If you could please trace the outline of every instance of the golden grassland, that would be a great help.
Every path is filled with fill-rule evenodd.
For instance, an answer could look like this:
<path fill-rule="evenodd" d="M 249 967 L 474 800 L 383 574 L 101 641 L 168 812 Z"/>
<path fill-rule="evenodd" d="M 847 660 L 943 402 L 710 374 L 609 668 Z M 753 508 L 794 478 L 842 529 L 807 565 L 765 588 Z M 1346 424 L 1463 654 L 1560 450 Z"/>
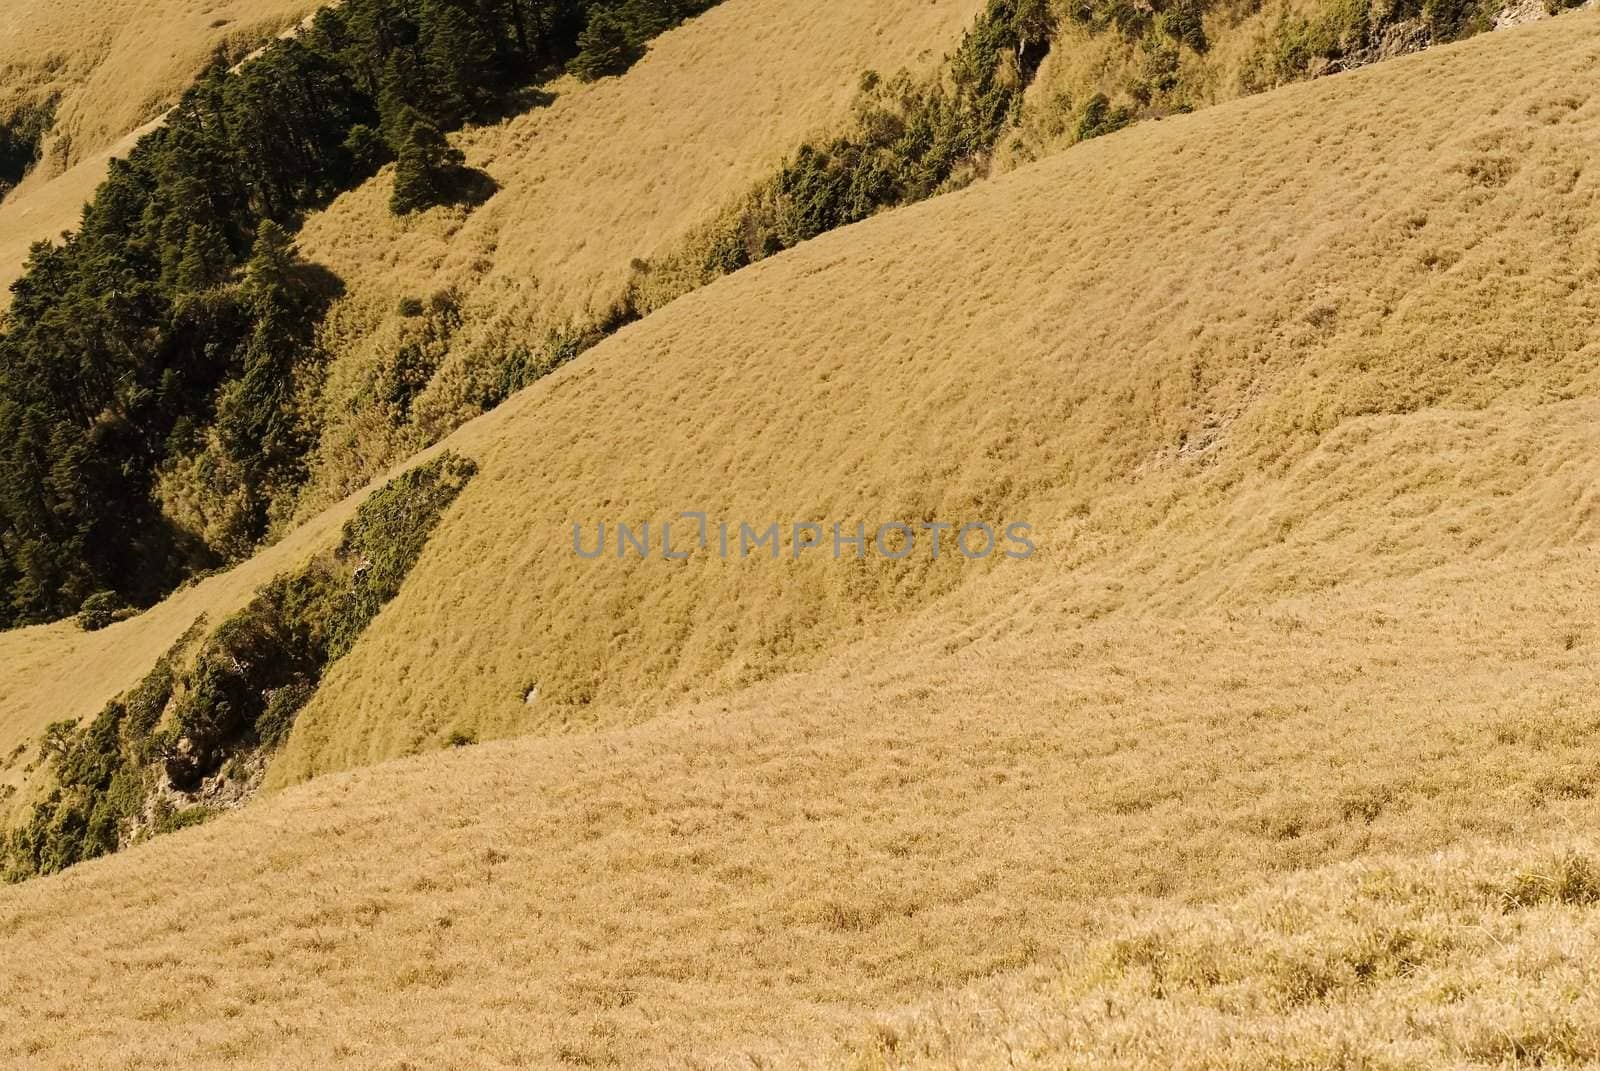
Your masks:
<path fill-rule="evenodd" d="M 30 244 L 76 226 L 80 209 L 101 181 L 110 156 L 131 149 L 135 133 L 164 113 L 216 54 L 235 61 L 321 5 L 317 0 L 10 0 L 0 10 L 0 114 L 23 102 L 59 97 L 55 121 L 36 172 L 0 204 L 0 291 L 17 278 Z"/>
<path fill-rule="evenodd" d="M 493 177 L 500 191 L 479 208 L 439 208 L 417 216 L 397 217 L 388 210 L 393 168 L 311 217 L 299 240 L 305 256 L 332 269 L 349 287 L 321 334 L 331 364 L 306 407 L 325 415 L 312 486 L 301 504 L 302 519 L 368 481 L 377 471 L 478 414 L 485 377 L 493 380 L 513 344 L 543 345 L 547 331 L 596 319 L 624 292 L 636 262 L 671 249 L 773 170 L 804 138 L 839 126 L 866 70 L 933 70 L 982 8 L 981 0 L 838 0 L 801 4 L 786 0 L 729 0 L 652 42 L 649 54 L 623 77 L 585 86 L 567 78 L 548 88 L 555 99 L 494 125 L 469 128 L 455 139 L 472 165 Z M 427 352 L 431 379 L 400 428 L 378 398 L 377 386 L 410 343 Z M 425 300 L 437 293 L 452 293 L 461 319 L 446 330 L 401 312 L 401 299 Z"/>
<path fill-rule="evenodd" d="M 1591 1067 L 1599 1050 L 1600 869 L 1593 842 L 1586 834 L 1514 850 L 1478 844 L 1425 859 L 1374 859 L 1296 875 L 1225 906 L 1178 910 L 1158 902 L 1131 911 L 1125 930 L 1102 944 L 872 1024 L 851 1059 L 834 1052 L 814 1066 L 868 1068 L 1318 1068 Z"/>
<path fill-rule="evenodd" d="M 206 825 L 0 893 L 0 1003 L 11 1015 L 0 1056 L 25 1066 L 579 1066 L 998 1065 L 1268 1067 L 1582 1066 L 1598 1060 L 1586 870 L 1563 852 L 1594 852 L 1596 699 L 1600 259 L 1600 21 L 1586 12 L 1125 131 L 949 196 L 836 232 L 699 291 L 634 325 L 446 441 L 481 465 L 396 598 L 331 673 L 270 772 L 272 797 Z M 581 562 L 570 551 L 571 522 L 663 520 L 687 508 L 738 521 L 1030 520 L 1041 552 L 1029 562 Z M 315 543 L 315 529 L 137 619 L 48 653 L 70 625 L 0 636 L 8 690 L 0 726 L 92 713 L 77 701 L 124 689 L 192 618 Z M 144 666 L 96 668 L 118 642 L 146 645 Z M 450 734 L 513 738 L 440 752 Z"/>
<path fill-rule="evenodd" d="M 1470 841 L 1543 838 L 1554 844 L 1593 828 L 1594 660 L 1556 631 L 1573 621 L 1594 622 L 1590 553 L 1527 559 L 1272 603 L 1253 614 L 1202 609 L 1183 619 L 1083 621 L 1058 581 L 1028 586 L 1043 608 L 1021 620 L 1007 607 L 954 604 L 910 622 L 903 642 L 869 644 L 829 664 L 629 729 L 502 742 L 321 778 L 201 828 L 0 893 L 1 994 L 18 1022 L 1 1040 L 6 1057 L 33 1066 L 115 1062 L 119 1066 L 752 1066 L 748 1057 L 801 1056 L 860 1038 L 864 1014 L 1001 972 L 1051 964 L 1061 950 L 1116 934 L 1118 918 L 1164 911 L 1182 925 L 1185 905 L 1274 885 L 1299 868 L 1384 854 L 1414 855 Z"/>

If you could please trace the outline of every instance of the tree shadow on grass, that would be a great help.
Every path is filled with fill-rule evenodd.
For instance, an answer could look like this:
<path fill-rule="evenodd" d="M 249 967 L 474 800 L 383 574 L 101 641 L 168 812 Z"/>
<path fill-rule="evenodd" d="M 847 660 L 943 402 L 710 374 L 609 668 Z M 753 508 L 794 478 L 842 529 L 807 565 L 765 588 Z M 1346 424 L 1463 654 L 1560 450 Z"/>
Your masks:
<path fill-rule="evenodd" d="M 443 185 L 447 196 L 447 203 L 473 209 L 484 203 L 497 193 L 500 187 L 494 178 L 486 172 L 479 169 L 465 166 L 458 166 L 447 176 Z"/>

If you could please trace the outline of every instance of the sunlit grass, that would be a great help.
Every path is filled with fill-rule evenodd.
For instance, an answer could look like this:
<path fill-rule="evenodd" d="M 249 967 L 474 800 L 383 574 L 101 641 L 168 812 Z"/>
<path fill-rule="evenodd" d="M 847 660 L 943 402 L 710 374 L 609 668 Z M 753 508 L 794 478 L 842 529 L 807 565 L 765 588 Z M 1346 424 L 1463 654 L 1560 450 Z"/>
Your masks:
<path fill-rule="evenodd" d="M 1597 371 L 1600 22 L 1584 13 L 1108 136 L 970 189 L 830 235 L 682 298 L 448 439 L 481 467 L 395 599 L 330 675 L 270 775 L 278 795 L 212 824 L 0 894 L 0 1001 L 22 1024 L 0 1036 L 4 1056 L 25 1063 L 506 1066 L 838 1063 L 1081 1066 L 1442 1066 L 1591 1060 L 1596 700 Z M 1027 519 L 1042 551 L 1029 563 L 581 562 L 570 551 L 572 521 L 663 519 L 688 508 L 735 520 Z M 1 637 L 6 744 L 148 664 L 200 608 L 237 598 L 336 531 L 338 510 L 247 566 L 100 633 L 43 628 Z"/>

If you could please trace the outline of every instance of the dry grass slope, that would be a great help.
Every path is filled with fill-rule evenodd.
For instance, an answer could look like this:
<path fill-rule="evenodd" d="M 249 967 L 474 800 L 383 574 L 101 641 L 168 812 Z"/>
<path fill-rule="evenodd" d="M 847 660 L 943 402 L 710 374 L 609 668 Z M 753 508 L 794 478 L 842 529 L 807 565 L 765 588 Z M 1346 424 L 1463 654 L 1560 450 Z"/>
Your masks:
<path fill-rule="evenodd" d="M 715 695 L 820 661 L 886 620 L 948 592 L 979 599 L 1018 581 L 1019 570 L 875 562 L 580 562 L 570 551 L 572 522 L 664 520 L 691 508 L 736 521 L 1030 520 L 1041 532 L 1041 568 L 1073 578 L 1104 570 L 1121 592 L 1081 607 L 1183 613 L 1203 605 L 1251 606 L 1375 572 L 1398 575 L 1499 549 L 1570 546 L 1593 530 L 1585 465 L 1549 451 L 1554 415 L 1586 407 L 1595 387 L 1596 197 L 1593 129 L 1600 105 L 1583 87 L 1593 61 L 1593 17 L 1517 31 L 1514 45 L 1449 49 L 1099 140 L 1028 170 L 821 240 L 683 299 L 470 427 L 456 441 L 484 467 L 395 605 L 330 679 L 278 770 L 279 782 L 432 747 L 457 722 L 485 737 L 640 719 L 679 697 Z M 1575 458 L 1589 457 L 1580 419 L 1572 417 Z M 1471 439 L 1491 431 L 1507 445 L 1493 455 Z M 1533 484 L 1520 456 L 1550 459 Z"/>
<path fill-rule="evenodd" d="M 856 1071 L 925 1068 L 1179 1069 L 1370 1068 L 1379 1071 L 1437 1068 L 1592 1067 L 1600 1062 L 1600 945 L 1600 870 L 1591 841 L 1511 849 L 1481 844 L 1424 860 L 1383 858 L 1310 872 L 1218 908 L 1178 910 L 1150 904 L 1115 938 L 1064 958 L 1059 964 L 1009 976 L 870 1027 L 851 1059 L 830 1058 L 813 1066 L 852 1067 Z"/>
<path fill-rule="evenodd" d="M 1517 1057 L 1493 1032 L 1520 972 L 1559 968 L 1524 1004 L 1523 1052 L 1580 1063 L 1597 1028 L 1581 965 L 1592 908 L 1579 897 L 1503 910 L 1477 879 L 1504 893 L 1599 819 L 1596 558 L 1600 398 L 1593 327 L 1600 302 L 1600 19 L 1584 13 L 1099 139 L 989 183 L 831 235 L 698 292 L 625 331 L 448 440 L 482 467 L 391 604 L 329 677 L 272 773 L 279 795 L 219 821 L 0 895 L 0 1004 L 15 1014 L 0 1056 L 30 1066 L 741 1066 L 844 1050 L 865 1017 L 1123 934 L 1107 976 L 1067 972 L 1129 1008 L 1126 1028 L 1090 1017 L 1097 1044 L 1158 1037 L 1175 1015 L 1217 1046 L 1212 1066 L 1285 1067 L 1270 1039 L 1396 1034 L 1376 1056 Z M 1028 563 L 580 562 L 570 552 L 571 521 L 662 519 L 698 507 L 734 520 L 1028 519 L 1042 550 Z M 1065 1007 L 1024 973 L 994 1023 L 1036 1018 L 1064 1038 L 1103 1003 Z M 1287 1006 L 1290 983 L 1237 951 L 1255 936 L 1334 1000 Z M 1509 842 L 1542 846 L 1480 864 L 1414 862 L 1427 853 Z M 523 738 L 352 769 L 439 745 L 450 732 Z M 1163 956 L 1197 966 L 1164 995 L 1147 983 Z M 1334 869 L 1279 893 L 1291 872 L 1379 857 L 1387 870 Z M 909 1057 L 941 1027 L 891 1019 Z M 1404 926 L 1416 936 L 1359 959 L 1345 950 Z M 976 1061 L 995 1051 L 987 1021 L 959 1036 Z M 1153 940 L 1128 918 L 1169 917 Z"/>
<path fill-rule="evenodd" d="M 76 226 L 79 211 L 102 179 L 109 155 L 132 147 L 132 134 L 164 113 L 217 52 L 234 61 L 321 6 L 318 0 L 12 0 L 0 12 L 0 116 L 23 102 L 59 97 L 56 118 L 36 172 L 0 205 L 0 293 L 17 277 L 30 244 Z"/>

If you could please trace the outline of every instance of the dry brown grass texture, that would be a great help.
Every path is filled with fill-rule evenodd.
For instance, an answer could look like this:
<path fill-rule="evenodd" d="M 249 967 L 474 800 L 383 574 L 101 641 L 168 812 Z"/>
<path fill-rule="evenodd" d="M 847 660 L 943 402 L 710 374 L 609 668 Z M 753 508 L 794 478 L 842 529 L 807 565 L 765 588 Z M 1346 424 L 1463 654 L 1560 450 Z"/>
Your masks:
<path fill-rule="evenodd" d="M 851 100 L 860 71 L 871 65 L 933 64 L 978 9 L 975 0 L 905 0 L 877 6 L 837 3 L 798 5 L 760 0 L 733 0 L 653 43 L 649 55 L 623 78 L 588 86 L 563 81 L 555 105 L 467 135 L 492 156 L 471 161 L 494 172 L 504 190 L 466 223 L 442 209 L 412 221 L 397 221 L 388 213 L 387 175 L 312 218 L 301 243 L 304 255 L 335 266 L 356 292 L 330 330 L 340 331 L 357 305 L 379 309 L 386 322 L 356 344 L 393 354 L 396 294 L 426 294 L 449 283 L 474 293 L 445 252 L 507 242 L 507 253 L 468 311 L 524 311 L 518 293 L 539 291 L 530 273 L 571 285 L 560 294 L 578 305 L 625 279 L 630 258 L 699 221 L 772 166 L 804 133 L 829 123 Z M 242 605 L 255 588 L 332 538 L 369 483 L 389 470 L 389 459 L 370 439 L 353 445 L 330 431 L 327 450 L 340 472 L 335 512 L 310 514 L 287 548 L 273 548 L 242 568 L 178 595 L 150 614 L 101 634 L 81 634 L 69 623 L 0 635 L 0 760 L 52 721 L 92 712 L 136 681 L 201 611 L 216 621 Z M 354 356 L 329 373 L 336 399 L 344 382 L 358 393 L 365 370 Z M 0 784 L 24 785 L 25 758 L 0 775 Z M 103 159 L 60 180 L 82 176 L 97 185 Z"/>
<path fill-rule="evenodd" d="M 0 893 L 0 1057 L 25 1066 L 699 1066 L 881 1057 L 885 1045 L 850 1046 L 882 1012 L 906 1060 L 948 1066 L 938 1035 L 985 1067 L 1011 1036 L 1064 1044 L 1022 1051 L 1042 1067 L 1068 1063 L 1073 1038 L 1143 1045 L 1149 1066 L 1192 1038 L 1195 1067 L 1336 1066 L 1341 1036 L 1370 1043 L 1345 1055 L 1496 1064 L 1593 1060 L 1592 907 L 1515 878 L 1578 846 L 1600 817 L 1595 586 L 1600 419 L 1594 327 L 1600 302 L 1600 19 L 1583 13 L 1102 138 L 972 189 L 837 232 L 697 292 L 633 326 L 447 440 L 482 466 L 395 598 L 325 682 L 271 773 L 276 795 L 217 822 Z M 571 521 L 663 519 L 697 507 L 734 520 L 1025 519 L 1037 525 L 1039 556 L 981 567 L 575 560 Z M 20 716 L 41 725 L 54 702 L 45 681 L 97 676 L 89 654 L 137 641 L 154 657 L 206 601 L 196 594 L 52 659 L 44 651 L 65 629 L 3 638 L 33 659 Z M 439 754 L 450 733 L 517 738 Z M 1183 964 L 1172 988 L 1151 990 L 1152 963 Z M 939 996 L 1020 969 L 1008 983 Z"/>
<path fill-rule="evenodd" d="M 126 136 L 163 114 L 218 51 L 235 60 L 320 6 L 320 0 L 9 0 L 0 9 L 0 110 L 7 111 L 18 101 L 60 96 L 59 107 L 44 157 L 34 174 L 0 205 L 0 292 L 17 278 L 29 245 L 77 225 L 79 210 L 101 180 L 109 151 L 131 147 Z"/>
<path fill-rule="evenodd" d="M 912 623 L 903 641 L 854 650 L 822 672 L 790 677 L 625 730 L 497 743 L 320 779 L 202 828 L 0 893 L 0 995 L 18 1022 L 0 1041 L 5 1057 L 34 1066 L 114 1063 L 118 1066 L 693 1066 L 688 1058 L 805 1052 L 856 1038 L 865 1013 L 1053 957 L 1121 926 L 1127 896 L 1146 911 L 1243 894 L 1303 867 L 1382 854 L 1413 855 L 1476 839 L 1561 838 L 1599 819 L 1591 758 L 1600 718 L 1594 707 L 1592 553 L 1529 558 L 1270 603 L 1258 611 L 1086 622 L 1049 581 L 1030 590 L 1039 607 L 1020 621 L 1011 607 L 955 606 Z M 1561 632 L 1576 621 L 1583 639 L 1569 650 Z"/>
<path fill-rule="evenodd" d="M 943 1068 L 1170 1069 L 1354 1068 L 1395 1069 L 1540 1067 L 1585 1068 L 1600 1065 L 1600 859 L 1587 836 L 1513 849 L 1480 845 L 1423 860 L 1381 858 L 1297 876 L 1223 907 L 1174 911 L 1169 904 L 1148 903 L 1114 940 L 1066 955 L 1058 966 L 1035 968 L 872 1024 L 851 1059 L 830 1058 L 813 1066 L 883 1069 Z"/>

